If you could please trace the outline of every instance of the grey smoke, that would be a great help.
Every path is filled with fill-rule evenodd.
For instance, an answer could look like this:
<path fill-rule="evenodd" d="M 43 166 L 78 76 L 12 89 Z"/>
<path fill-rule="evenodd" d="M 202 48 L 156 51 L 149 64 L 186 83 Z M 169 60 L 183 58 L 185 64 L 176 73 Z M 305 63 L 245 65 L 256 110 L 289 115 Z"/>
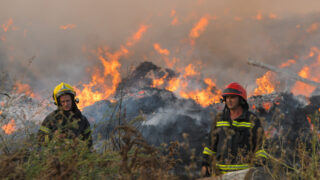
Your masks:
<path fill-rule="evenodd" d="M 124 72 L 132 65 L 136 65 L 145 60 L 151 61 L 163 67 L 165 63 L 160 55 L 153 48 L 153 43 L 159 43 L 161 47 L 170 50 L 170 58 L 175 57 L 181 59 L 177 66 L 181 67 L 200 60 L 203 66 L 202 72 L 204 77 L 209 77 L 217 79 L 218 87 L 222 88 L 231 81 L 237 81 L 250 87 L 254 86 L 255 79 L 266 71 L 247 66 L 246 61 L 249 56 L 276 66 L 290 59 L 306 55 L 311 47 L 319 45 L 319 30 L 308 34 L 306 30 L 312 23 L 317 23 L 319 18 L 320 2 L 313 0 L 306 0 L 302 5 L 300 1 L 255 1 L 251 0 L 241 1 L 230 0 L 224 1 L 212 1 L 208 0 L 154 1 L 141 0 L 135 1 L 88 1 L 80 0 L 44 2 L 39 0 L 20 1 L 15 0 L 0 2 L 0 24 L 5 24 L 11 17 L 16 30 L 10 29 L 6 33 L 0 28 L 0 36 L 4 35 L 7 41 L 0 41 L 1 71 L 8 71 L 11 77 L 22 80 L 32 86 L 35 91 L 47 94 L 57 84 L 62 81 L 77 85 L 80 81 L 88 83 L 90 72 L 86 70 L 100 64 L 98 59 L 91 54 L 82 51 L 83 47 L 90 49 L 95 49 L 102 46 L 108 46 L 111 52 L 119 49 L 138 28 L 142 24 L 151 25 L 140 42 L 129 48 L 131 53 L 127 56 L 120 59 Z M 217 16 L 216 20 L 210 18 L 208 27 L 197 40 L 193 50 L 187 42 L 189 32 L 203 15 Z M 179 22 L 177 26 L 172 26 L 170 12 L 174 9 Z M 67 30 L 60 30 L 59 25 L 75 24 L 76 28 Z M 258 21 L 253 18 L 260 10 L 263 16 L 263 21 Z M 277 15 L 279 19 L 271 19 L 267 17 L 270 12 Z M 28 65 L 28 59 L 34 56 L 36 57 L 32 63 Z M 242 17 L 243 21 L 235 21 L 233 17 Z M 9 60 L 11 56 L 15 56 L 13 60 Z M 296 71 L 300 67 L 292 68 Z M 300 28 L 295 27 L 300 24 Z"/>

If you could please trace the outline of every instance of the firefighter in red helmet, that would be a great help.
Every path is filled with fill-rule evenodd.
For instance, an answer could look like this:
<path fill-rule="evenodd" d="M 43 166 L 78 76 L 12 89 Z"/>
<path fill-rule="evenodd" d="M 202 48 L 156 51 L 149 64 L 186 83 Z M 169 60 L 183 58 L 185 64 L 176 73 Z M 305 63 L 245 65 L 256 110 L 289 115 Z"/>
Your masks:
<path fill-rule="evenodd" d="M 233 82 L 228 85 L 224 90 L 222 96 L 225 103 L 225 107 L 223 111 L 217 115 L 213 122 L 210 133 L 208 146 L 204 147 L 203 156 L 202 168 L 201 172 L 203 176 L 217 175 L 250 168 L 256 162 L 261 159 L 268 158 L 268 154 L 262 149 L 262 144 L 264 132 L 259 119 L 256 115 L 249 111 L 249 107 L 247 101 L 247 94 L 245 89 L 240 84 Z"/>

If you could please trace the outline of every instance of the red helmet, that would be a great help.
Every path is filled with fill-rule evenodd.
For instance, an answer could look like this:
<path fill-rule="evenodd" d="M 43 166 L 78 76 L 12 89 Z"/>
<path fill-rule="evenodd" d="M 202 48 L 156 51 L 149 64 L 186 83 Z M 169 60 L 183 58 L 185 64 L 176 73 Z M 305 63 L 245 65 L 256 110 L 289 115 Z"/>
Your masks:
<path fill-rule="evenodd" d="M 223 91 L 223 92 L 222 96 L 224 97 L 228 95 L 237 95 L 241 97 L 246 101 L 247 101 L 247 94 L 245 89 L 239 84 L 235 82 L 230 83 L 227 87 L 226 85 L 226 87 Z"/>

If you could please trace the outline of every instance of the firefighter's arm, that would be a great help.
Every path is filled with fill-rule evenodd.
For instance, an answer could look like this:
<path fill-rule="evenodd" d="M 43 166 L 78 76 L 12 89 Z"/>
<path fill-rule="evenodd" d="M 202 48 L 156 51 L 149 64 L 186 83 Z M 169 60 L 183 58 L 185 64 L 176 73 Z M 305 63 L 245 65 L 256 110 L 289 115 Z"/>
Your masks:
<path fill-rule="evenodd" d="M 38 131 L 37 136 L 39 143 L 45 143 L 47 144 L 49 142 L 52 131 L 52 129 L 50 125 L 50 120 L 49 116 L 47 116 L 42 123 Z"/>
<path fill-rule="evenodd" d="M 219 118 L 221 115 L 222 114 L 218 114 L 213 121 L 210 132 L 208 140 L 207 146 L 205 146 L 202 153 L 203 157 L 202 162 L 202 167 L 201 172 L 203 176 L 209 176 L 210 174 L 209 169 L 210 171 L 210 165 L 213 158 L 216 152 L 216 150 L 218 139 L 218 135 L 216 129 L 216 123 Z"/>
<path fill-rule="evenodd" d="M 84 124 L 85 122 L 85 127 L 83 132 L 83 136 L 84 140 L 88 141 L 88 145 L 89 149 L 91 147 L 93 142 L 92 141 L 92 132 L 90 127 L 90 123 L 89 122 L 85 116 L 83 116 Z"/>
<path fill-rule="evenodd" d="M 255 159 L 254 163 L 257 165 L 261 165 L 266 163 L 264 162 L 269 158 L 269 154 L 264 150 L 263 141 L 264 143 L 264 131 L 261 122 L 259 118 L 255 117 L 255 125 L 253 128 L 253 140 L 255 156 L 254 159 Z"/>

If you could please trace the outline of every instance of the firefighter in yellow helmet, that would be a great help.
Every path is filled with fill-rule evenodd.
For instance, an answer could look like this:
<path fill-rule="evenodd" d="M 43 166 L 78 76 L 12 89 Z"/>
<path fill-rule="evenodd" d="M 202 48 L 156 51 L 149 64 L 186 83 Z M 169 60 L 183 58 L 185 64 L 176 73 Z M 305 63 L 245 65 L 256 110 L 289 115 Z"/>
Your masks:
<path fill-rule="evenodd" d="M 56 86 L 53 92 L 53 98 L 55 102 L 55 105 L 57 105 L 57 109 L 51 113 L 46 117 L 42 123 L 38 132 L 38 138 L 41 143 L 48 143 L 52 138 L 55 134 L 59 134 L 59 137 L 69 139 L 79 138 L 84 141 L 88 141 L 88 146 L 91 147 L 92 145 L 92 141 L 90 125 L 86 117 L 81 113 L 76 104 L 77 100 L 75 99 L 76 93 L 72 86 L 63 82 Z"/>

